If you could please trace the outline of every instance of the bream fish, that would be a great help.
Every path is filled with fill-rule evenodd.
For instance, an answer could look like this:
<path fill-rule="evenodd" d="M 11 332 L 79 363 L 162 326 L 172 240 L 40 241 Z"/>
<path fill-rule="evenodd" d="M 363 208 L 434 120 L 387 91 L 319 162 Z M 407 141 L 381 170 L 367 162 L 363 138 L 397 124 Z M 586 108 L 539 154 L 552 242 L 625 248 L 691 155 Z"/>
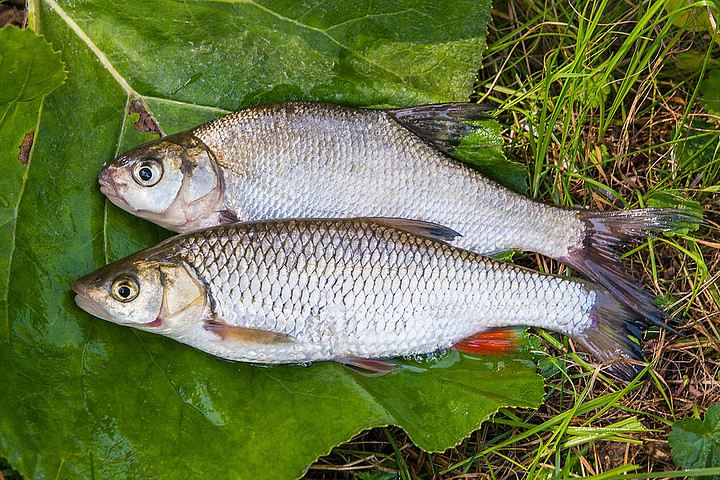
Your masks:
<path fill-rule="evenodd" d="M 266 105 L 239 111 L 181 133 L 175 134 L 135 147 L 104 167 L 99 177 L 102 192 L 116 205 L 173 231 L 184 232 L 220 224 L 276 218 L 311 217 L 324 218 L 376 216 L 409 218 L 438 223 L 461 233 L 455 245 L 484 255 L 512 249 L 534 251 L 565 263 L 611 291 L 626 304 L 659 321 L 663 316 L 653 301 L 624 270 L 614 247 L 650 233 L 674 228 L 680 222 L 695 222 L 695 217 L 677 210 L 655 209 L 628 210 L 608 213 L 558 208 L 540 203 L 504 188 L 448 155 L 461 138 L 480 128 L 466 121 L 485 118 L 486 108 L 472 103 L 439 104 L 388 110 L 373 110 L 318 103 L 298 102 Z"/>
<path fill-rule="evenodd" d="M 648 321 L 616 300 L 606 289 L 591 282 L 543 274 L 485 257 L 448 244 L 458 233 L 436 224 L 403 219 L 364 218 L 356 219 L 290 219 L 233 224 L 177 236 L 100 269 L 75 281 L 76 303 L 90 314 L 116 323 L 158 333 L 217 356 L 231 360 L 266 363 L 294 363 L 330 360 L 367 366 L 366 360 L 425 353 L 454 346 L 460 350 L 475 351 L 474 342 L 483 343 L 478 334 L 509 326 L 539 326 L 569 335 L 601 361 L 643 358 L 640 346 L 629 337 L 639 338 Z M 607 370 L 625 381 L 634 377 L 640 368 L 631 362 L 610 363 Z"/>

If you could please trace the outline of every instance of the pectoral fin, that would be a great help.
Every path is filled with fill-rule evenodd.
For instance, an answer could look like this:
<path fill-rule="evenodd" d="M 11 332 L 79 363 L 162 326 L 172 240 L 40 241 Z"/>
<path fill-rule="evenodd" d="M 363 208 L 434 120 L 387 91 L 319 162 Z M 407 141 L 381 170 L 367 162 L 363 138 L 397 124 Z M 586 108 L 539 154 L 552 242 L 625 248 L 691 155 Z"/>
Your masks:
<path fill-rule="evenodd" d="M 286 334 L 259 329 L 229 325 L 225 321 L 218 319 L 205 321 L 204 329 L 216 334 L 220 337 L 222 341 L 236 341 L 259 344 L 272 345 L 288 344 L 294 342 L 294 338 Z"/>
<path fill-rule="evenodd" d="M 224 225 L 228 225 L 240 222 L 237 216 L 232 210 L 225 209 L 218 211 L 218 216 L 219 224 Z"/>

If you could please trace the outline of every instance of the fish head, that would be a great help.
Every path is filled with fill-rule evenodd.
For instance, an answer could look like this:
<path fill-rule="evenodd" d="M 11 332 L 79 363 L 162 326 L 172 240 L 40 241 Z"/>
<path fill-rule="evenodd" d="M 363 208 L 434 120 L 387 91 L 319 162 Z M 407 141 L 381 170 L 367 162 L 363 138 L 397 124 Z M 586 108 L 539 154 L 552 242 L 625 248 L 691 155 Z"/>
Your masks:
<path fill-rule="evenodd" d="M 185 232 L 211 225 L 209 217 L 223 209 L 224 180 L 214 155 L 208 147 L 188 132 L 181 132 L 135 147 L 104 166 L 99 176 L 100 189 L 114 204 L 136 216 L 144 218 L 172 231 Z"/>
<path fill-rule="evenodd" d="M 134 260 L 130 257 L 104 267 L 75 281 L 72 287 L 76 294 L 75 301 L 80 308 L 93 315 L 108 321 L 174 337 L 181 337 L 189 331 L 201 327 L 209 304 L 204 285 L 190 271 L 185 264 L 151 260 Z"/>

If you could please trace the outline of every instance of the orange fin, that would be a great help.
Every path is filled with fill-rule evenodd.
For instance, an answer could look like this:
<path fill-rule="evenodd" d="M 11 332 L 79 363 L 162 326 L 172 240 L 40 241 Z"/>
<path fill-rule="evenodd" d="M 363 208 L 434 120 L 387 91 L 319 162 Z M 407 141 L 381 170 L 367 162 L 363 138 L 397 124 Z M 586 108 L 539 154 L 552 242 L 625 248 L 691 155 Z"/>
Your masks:
<path fill-rule="evenodd" d="M 488 355 L 504 355 L 516 351 L 520 349 L 520 338 L 518 330 L 513 328 L 498 328 L 473 335 L 455 344 L 453 348 L 461 352 Z"/>
<path fill-rule="evenodd" d="M 368 219 L 378 224 L 407 232 L 419 236 L 446 243 L 454 241 L 458 237 L 463 236 L 455 231 L 449 228 L 439 224 L 430 222 L 400 218 L 380 217 L 368 217 Z"/>
<path fill-rule="evenodd" d="M 353 358 L 345 358 L 336 360 L 337 362 L 352 368 L 355 368 L 362 371 L 374 373 L 390 373 L 395 369 L 395 365 L 390 361 L 375 359 Z"/>
<path fill-rule="evenodd" d="M 259 329 L 229 325 L 225 321 L 218 319 L 214 319 L 205 322 L 204 329 L 216 334 L 224 341 L 229 340 L 233 340 L 250 343 L 263 344 L 285 344 L 294 342 L 294 338 L 286 334 Z"/>

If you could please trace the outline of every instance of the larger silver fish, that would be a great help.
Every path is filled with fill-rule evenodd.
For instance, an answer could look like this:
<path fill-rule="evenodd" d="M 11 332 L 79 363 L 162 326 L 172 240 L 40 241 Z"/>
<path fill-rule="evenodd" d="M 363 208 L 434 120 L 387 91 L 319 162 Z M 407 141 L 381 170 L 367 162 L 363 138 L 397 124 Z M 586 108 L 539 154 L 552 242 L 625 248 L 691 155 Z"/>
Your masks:
<path fill-rule="evenodd" d="M 178 233 L 235 221 L 250 221 L 274 218 L 379 216 L 410 218 L 442 224 L 463 234 L 456 242 L 458 247 L 486 254 L 512 249 L 535 251 L 569 265 L 609 289 L 622 300 L 644 314 L 661 318 L 653 300 L 641 291 L 637 283 L 625 274 L 614 247 L 653 231 L 670 229 L 680 221 L 694 221 L 691 217 L 676 210 L 647 209 L 606 213 L 564 209 L 539 203 L 504 188 L 446 154 L 461 138 L 477 128 L 464 121 L 483 118 L 485 108 L 475 104 L 441 104 L 390 110 L 371 110 L 324 104 L 299 102 L 261 106 L 239 111 L 184 132 L 153 141 L 130 150 L 105 167 L 99 177 L 102 192 L 117 206 Z"/>
<path fill-rule="evenodd" d="M 106 320 L 162 334 L 217 356 L 237 361 L 283 363 L 389 357 L 429 352 L 454 345 L 480 332 L 503 326 L 541 326 L 572 336 L 603 362 L 620 358 L 641 358 L 640 346 L 627 337 L 648 322 L 626 308 L 604 289 L 592 283 L 542 274 L 498 261 L 446 244 L 458 234 L 438 225 L 408 220 L 371 219 L 283 220 L 222 226 L 178 236 L 107 266 L 74 282 L 77 304 L 90 313 Z M 634 364 L 623 362 L 611 364 L 608 371 L 626 380 L 638 373 Z"/>

